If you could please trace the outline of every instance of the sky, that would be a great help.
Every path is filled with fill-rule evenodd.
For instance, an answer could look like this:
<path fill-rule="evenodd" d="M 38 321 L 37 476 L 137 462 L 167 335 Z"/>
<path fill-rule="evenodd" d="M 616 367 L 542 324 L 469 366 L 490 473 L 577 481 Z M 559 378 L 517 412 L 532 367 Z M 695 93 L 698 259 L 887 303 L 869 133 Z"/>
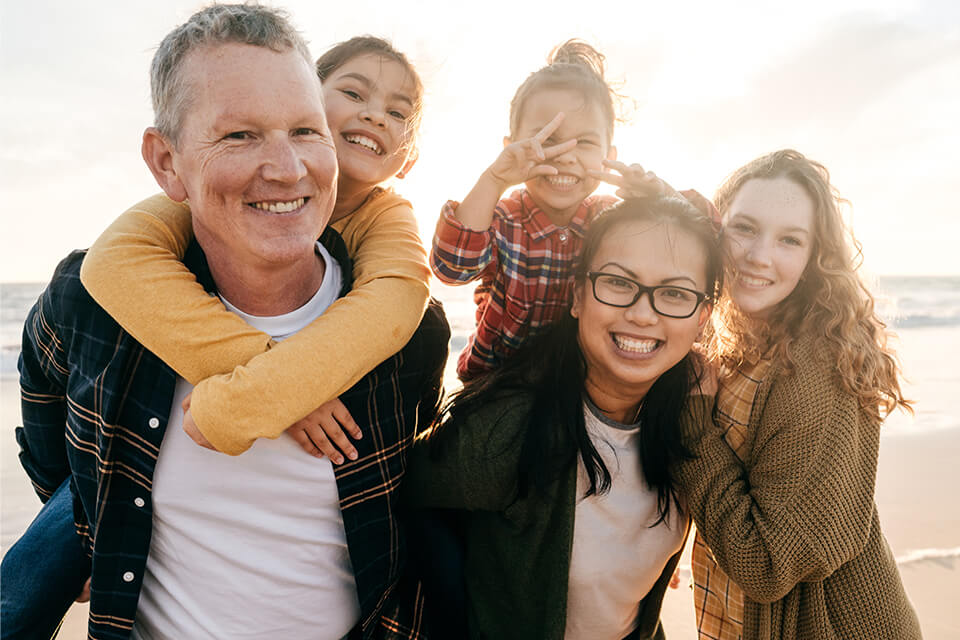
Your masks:
<path fill-rule="evenodd" d="M 544 64 L 551 47 L 571 37 L 582 37 L 607 55 L 608 73 L 626 99 L 614 139 L 621 161 L 640 163 L 679 188 L 695 188 L 710 197 L 728 173 L 758 155 L 790 146 L 828 166 L 839 192 L 853 204 L 848 212 L 870 274 L 960 275 L 960 178 L 956 156 L 960 146 L 960 4 L 952 0 L 806 0 L 801 3 L 675 1 L 670 3 L 476 2 L 459 9 L 454 3 L 351 0 L 343 3 L 292 0 L 266 3 L 286 8 L 316 55 L 334 43 L 365 32 L 387 37 L 417 65 L 427 90 L 418 164 L 395 188 L 414 203 L 423 235 L 428 241 L 444 200 L 462 198 L 498 153 L 507 130 L 509 100 L 524 77 Z M 86 247 L 125 208 L 159 190 L 139 155 L 142 130 L 151 124 L 148 64 L 161 37 L 206 3 L 191 1 L 104 0 L 90 3 L 36 1 L 0 4 L 0 282 L 47 281 L 59 259 L 75 248 Z"/>

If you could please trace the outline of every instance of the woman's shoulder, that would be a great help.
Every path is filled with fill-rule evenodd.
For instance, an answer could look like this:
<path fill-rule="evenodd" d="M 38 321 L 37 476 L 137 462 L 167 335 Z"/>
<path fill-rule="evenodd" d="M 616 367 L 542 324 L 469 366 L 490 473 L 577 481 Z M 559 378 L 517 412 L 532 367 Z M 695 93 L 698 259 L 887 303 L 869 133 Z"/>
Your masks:
<path fill-rule="evenodd" d="M 399 194 L 391 187 L 376 187 L 370 195 L 368 199 L 360 209 L 368 208 L 379 211 L 389 209 L 395 207 L 402 207 L 412 211 L 412 206 L 410 202 Z"/>
<path fill-rule="evenodd" d="M 855 406 L 855 399 L 844 390 L 842 382 L 836 367 L 831 346 L 822 339 L 808 335 L 800 335 L 792 340 L 785 351 L 778 355 L 774 373 L 770 378 L 771 393 L 787 399 L 790 403 L 799 405 L 811 403 L 824 406 L 843 404 L 844 398 Z"/>
<path fill-rule="evenodd" d="M 476 429 L 475 433 L 497 434 L 502 438 L 508 438 L 522 432 L 528 421 L 533 402 L 532 394 L 523 390 L 512 389 L 497 391 L 489 396 L 482 405 L 471 410 L 462 411 L 460 415 L 453 418 L 453 422 L 458 423 L 463 422 Z"/>

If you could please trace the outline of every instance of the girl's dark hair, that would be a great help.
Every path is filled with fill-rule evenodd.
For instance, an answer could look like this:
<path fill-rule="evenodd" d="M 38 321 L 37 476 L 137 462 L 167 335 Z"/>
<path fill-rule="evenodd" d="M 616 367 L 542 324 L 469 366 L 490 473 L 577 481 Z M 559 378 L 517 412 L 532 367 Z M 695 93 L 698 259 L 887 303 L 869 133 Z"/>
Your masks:
<path fill-rule="evenodd" d="M 578 338 L 578 321 L 567 312 L 559 320 L 528 339 L 517 353 L 492 372 L 466 382 L 445 407 L 441 429 L 462 420 L 480 408 L 502 400 L 512 392 L 519 392 L 533 399 L 521 448 L 518 475 L 518 496 L 526 496 L 532 486 L 541 489 L 581 458 L 591 482 L 587 495 L 606 493 L 610 488 L 611 476 L 587 433 L 583 412 L 584 390 L 587 368 Z M 658 524 L 667 517 L 672 505 L 679 507 L 677 488 L 673 474 L 673 465 L 690 454 L 683 441 L 679 422 L 685 410 L 685 400 L 699 380 L 691 355 L 685 357 L 656 380 L 644 398 L 638 416 L 642 425 L 639 442 L 643 471 L 647 484 L 658 493 Z M 662 198 L 654 200 L 625 200 L 602 212 L 589 228 L 574 278 L 577 289 L 587 286 L 587 273 L 605 237 L 627 223 L 642 221 L 666 225 L 676 231 L 690 233 L 700 244 L 706 257 L 706 292 L 712 296 L 719 292 L 722 276 L 722 256 L 711 221 L 693 205 L 681 198 Z"/>
<path fill-rule="evenodd" d="M 607 142 L 612 141 L 616 116 L 614 102 L 617 96 L 604 77 L 604 66 L 605 56 L 587 43 L 577 39 L 571 39 L 554 48 L 548 57 L 548 65 L 530 74 L 517 90 L 510 104 L 510 137 L 516 139 L 525 103 L 534 92 L 544 89 L 568 89 L 580 91 L 586 100 L 590 101 L 599 107 L 607 124 Z"/>
<path fill-rule="evenodd" d="M 399 63 L 408 73 L 414 84 L 415 92 L 413 110 L 407 121 L 407 129 L 414 134 L 418 131 L 422 116 L 424 86 L 420 76 L 405 54 L 398 50 L 388 41 L 382 38 L 370 35 L 363 35 L 354 37 L 334 45 L 326 51 L 317 59 L 315 64 L 317 74 L 322 82 L 328 78 L 336 69 L 355 57 L 366 54 L 373 54 Z"/>

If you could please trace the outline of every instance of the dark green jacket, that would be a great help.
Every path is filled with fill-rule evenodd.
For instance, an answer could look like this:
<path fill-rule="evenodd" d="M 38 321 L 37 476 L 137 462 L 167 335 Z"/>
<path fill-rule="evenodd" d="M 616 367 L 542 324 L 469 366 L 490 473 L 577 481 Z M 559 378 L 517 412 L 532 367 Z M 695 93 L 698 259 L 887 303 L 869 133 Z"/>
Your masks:
<path fill-rule="evenodd" d="M 564 634 L 570 558 L 573 540 L 577 469 L 575 464 L 543 492 L 532 489 L 524 499 L 517 499 L 517 471 L 530 402 L 524 395 L 514 394 L 502 398 L 456 424 L 449 424 L 430 435 L 430 441 L 439 439 L 440 457 L 431 456 L 431 442 L 419 440 L 404 480 L 406 496 L 412 506 L 464 510 L 466 526 L 466 553 L 465 566 L 470 637 L 476 639 L 562 640 Z M 659 579 L 640 605 L 641 619 L 636 639 L 641 640 L 665 637 L 658 622 L 662 599 L 679 558 L 679 552 L 670 559 Z"/>

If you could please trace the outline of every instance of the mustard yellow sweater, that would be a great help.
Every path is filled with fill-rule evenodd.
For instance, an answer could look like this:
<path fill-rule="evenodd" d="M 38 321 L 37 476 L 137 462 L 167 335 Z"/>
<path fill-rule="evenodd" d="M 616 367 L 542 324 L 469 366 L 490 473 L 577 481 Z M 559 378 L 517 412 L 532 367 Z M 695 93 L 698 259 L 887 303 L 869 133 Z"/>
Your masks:
<path fill-rule="evenodd" d="M 123 213 L 91 247 L 82 265 L 81 280 L 92 296 L 130 334 L 195 386 L 190 409 L 200 431 L 216 449 L 235 456 L 249 448 L 257 437 L 274 438 L 323 403 L 338 396 L 406 343 L 417 327 L 429 295 L 429 268 L 410 204 L 390 190 L 380 190 L 355 212 L 331 224 L 342 236 L 353 259 L 353 289 L 304 330 L 279 344 L 225 309 L 220 300 L 207 294 L 180 260 L 192 236 L 189 208 L 160 194 L 144 200 Z"/>
<path fill-rule="evenodd" d="M 812 340 L 798 340 L 795 351 L 796 367 L 790 375 L 776 362 L 758 391 L 747 433 L 747 457 L 742 464 L 709 419 L 693 436 L 692 449 L 697 458 L 680 464 L 679 477 L 691 514 L 723 570 L 743 589 L 745 596 L 744 640 L 798 640 L 831 639 L 912 640 L 921 638 L 918 620 L 905 592 L 893 557 L 881 532 L 874 496 L 880 425 L 861 410 L 856 399 L 842 389 L 835 368 L 817 356 Z"/>

